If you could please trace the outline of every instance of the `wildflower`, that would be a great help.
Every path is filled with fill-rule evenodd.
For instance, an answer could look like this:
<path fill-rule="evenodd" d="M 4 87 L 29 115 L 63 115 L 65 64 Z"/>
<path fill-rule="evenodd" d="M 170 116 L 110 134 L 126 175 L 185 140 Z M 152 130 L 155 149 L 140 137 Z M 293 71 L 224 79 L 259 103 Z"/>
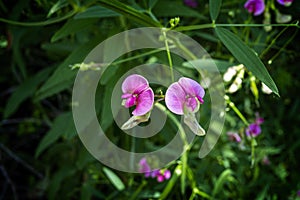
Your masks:
<path fill-rule="evenodd" d="M 149 84 L 147 80 L 142 76 L 135 74 L 134 74 L 127 77 L 122 84 L 122 89 L 123 93 L 122 98 L 124 99 L 123 103 L 126 108 L 127 108 L 131 107 L 135 105 L 136 106 L 132 113 L 135 116 L 140 116 L 144 115 L 150 111 L 152 109 L 154 101 L 154 94 L 152 90 L 149 86 Z"/>
<path fill-rule="evenodd" d="M 292 4 L 293 0 L 277 0 L 278 3 L 285 6 L 290 6 Z"/>
<path fill-rule="evenodd" d="M 167 170 L 154 170 L 151 175 L 152 178 L 155 178 L 156 176 L 157 181 L 160 182 L 164 182 L 162 181 L 167 180 L 171 177 L 171 173 L 170 171 L 166 169 Z"/>
<path fill-rule="evenodd" d="M 300 197 L 300 190 L 297 191 L 297 196 Z"/>
<path fill-rule="evenodd" d="M 184 0 L 184 4 L 190 7 L 195 8 L 198 6 L 198 2 L 195 0 Z"/>
<path fill-rule="evenodd" d="M 142 158 L 139 162 L 139 172 L 144 173 L 144 176 L 147 178 L 151 177 L 152 178 L 156 178 L 158 182 L 162 182 L 169 179 L 171 177 L 171 173 L 170 170 L 167 169 L 163 170 L 155 169 L 157 170 L 151 170 L 151 168 L 149 164 L 148 163 L 146 158 Z"/>
<path fill-rule="evenodd" d="M 264 0 L 248 0 L 244 5 L 244 6 L 248 11 L 249 13 L 253 13 L 254 16 L 257 16 L 263 13 L 265 8 Z"/>
<path fill-rule="evenodd" d="M 147 162 L 146 158 L 142 158 L 139 162 L 139 168 L 140 166 L 139 171 L 140 173 L 144 173 L 144 174 L 146 178 L 149 177 L 150 177 L 151 173 L 151 169 L 148 163 Z"/>
<path fill-rule="evenodd" d="M 176 114 L 180 115 L 184 115 L 184 122 L 195 134 L 200 135 L 204 135 L 205 133 L 204 129 L 200 126 L 195 117 L 195 113 L 199 110 L 201 104 L 205 103 L 203 99 L 205 92 L 201 85 L 197 82 L 189 78 L 181 77 L 178 82 L 171 84 L 167 90 L 165 95 L 165 99 L 166 105 L 170 111 Z"/>
<path fill-rule="evenodd" d="M 238 143 L 242 142 L 241 141 L 241 138 L 238 133 L 232 132 L 227 132 L 227 134 L 229 138 L 230 141 L 234 141 Z"/>
<path fill-rule="evenodd" d="M 255 122 L 250 124 L 246 130 L 246 135 L 249 136 L 255 137 L 259 135 L 261 132 L 261 128 L 260 126 L 264 121 L 265 120 L 257 115 Z"/>

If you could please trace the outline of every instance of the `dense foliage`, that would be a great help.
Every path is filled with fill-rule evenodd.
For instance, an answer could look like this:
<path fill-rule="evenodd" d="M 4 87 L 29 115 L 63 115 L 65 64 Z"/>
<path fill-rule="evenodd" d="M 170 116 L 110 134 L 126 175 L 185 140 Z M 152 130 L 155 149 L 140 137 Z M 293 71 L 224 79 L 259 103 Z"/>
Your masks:
<path fill-rule="evenodd" d="M 0 199 L 181 199 L 300 199 L 300 169 L 298 151 L 300 150 L 299 119 L 300 100 L 298 94 L 300 87 L 300 75 L 298 70 L 300 59 L 299 33 L 300 1 L 277 1 L 273 0 L 251 1 L 245 6 L 246 1 L 234 0 L 184 0 L 125 0 L 119 1 L 97 0 L 1 0 L 0 7 L 1 104 L 0 139 Z M 145 26 L 150 27 L 163 27 L 184 33 L 199 42 L 211 56 L 224 78 L 226 110 L 225 125 L 219 140 L 211 152 L 201 160 L 197 155 L 204 138 L 197 136 L 190 147 L 179 159 L 166 165 L 164 174 L 155 174 L 162 179 L 151 178 L 139 173 L 120 172 L 102 164 L 89 153 L 78 137 L 72 115 L 72 88 L 77 72 L 83 69 L 81 64 L 90 51 L 101 42 L 114 35 L 123 31 Z M 160 134 L 146 140 L 136 139 L 124 133 L 116 124 L 110 109 L 112 89 L 119 79 L 131 68 L 146 63 L 159 63 L 170 65 L 170 55 L 174 69 L 186 76 L 201 83 L 203 77 L 183 60 L 174 54 L 168 55 L 167 51 L 153 51 L 144 49 L 131 52 L 122 56 L 108 68 L 99 84 L 95 101 L 99 121 L 105 133 L 113 143 L 125 149 L 140 152 L 152 151 L 166 145 L 174 135 L 176 127 L 169 118 Z M 206 130 L 211 108 L 204 103 L 201 107 L 201 123 Z M 165 94 L 167 88 L 150 83 L 155 94 Z M 251 6 L 259 6 L 259 12 L 253 11 Z M 209 95 L 205 95 L 204 102 L 209 102 Z M 265 85 L 262 91 L 262 81 Z"/>

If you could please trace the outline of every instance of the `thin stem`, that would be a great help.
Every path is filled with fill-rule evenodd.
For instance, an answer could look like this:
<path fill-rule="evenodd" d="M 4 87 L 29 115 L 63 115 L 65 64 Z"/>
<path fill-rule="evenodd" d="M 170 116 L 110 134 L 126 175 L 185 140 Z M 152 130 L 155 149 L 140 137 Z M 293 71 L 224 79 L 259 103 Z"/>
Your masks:
<path fill-rule="evenodd" d="M 300 28 L 300 27 L 298 23 L 300 22 L 296 21 L 295 23 L 291 24 L 212 24 L 214 23 L 208 24 L 195 25 L 187 26 L 181 26 L 174 29 L 174 30 L 179 31 L 188 31 L 204 29 L 210 28 L 221 27 L 263 27 L 267 26 L 280 27 L 295 27 Z"/>
<path fill-rule="evenodd" d="M 0 21 L 3 22 L 14 25 L 25 26 L 44 26 L 57 23 L 62 21 L 71 17 L 75 14 L 76 14 L 78 10 L 75 9 L 65 15 L 61 17 L 56 18 L 44 21 L 38 22 L 22 22 L 10 20 L 2 18 L 0 18 Z"/>
<path fill-rule="evenodd" d="M 173 65 L 173 64 L 170 51 L 168 43 L 167 35 L 166 34 L 166 30 L 163 30 L 163 34 L 165 42 L 165 46 L 167 54 L 169 64 L 170 68 L 171 78 L 172 82 L 174 82 Z"/>
<path fill-rule="evenodd" d="M 181 124 L 173 114 L 166 109 L 166 107 L 159 103 L 156 103 L 155 106 L 162 111 L 167 114 L 167 115 L 174 123 L 178 128 L 180 133 L 180 135 L 185 145 L 184 148 L 185 151 L 190 149 L 190 147 L 187 141 L 186 137 L 185 132 Z"/>
<path fill-rule="evenodd" d="M 240 118 L 244 123 L 247 127 L 249 124 L 245 117 L 243 115 L 235 105 L 230 99 L 229 96 L 225 95 L 224 99 L 225 99 L 226 102 L 230 107 Z"/>

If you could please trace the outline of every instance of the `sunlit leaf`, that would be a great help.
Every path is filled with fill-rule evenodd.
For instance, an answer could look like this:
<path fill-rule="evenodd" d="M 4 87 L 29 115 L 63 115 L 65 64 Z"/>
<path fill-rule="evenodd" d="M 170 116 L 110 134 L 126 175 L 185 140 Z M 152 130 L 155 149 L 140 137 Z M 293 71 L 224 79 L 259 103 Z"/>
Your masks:
<path fill-rule="evenodd" d="M 125 186 L 121 179 L 112 171 L 109 169 L 105 167 L 103 167 L 103 170 L 106 175 L 110 181 L 116 188 L 117 190 L 121 191 L 121 190 L 125 189 Z"/>
<path fill-rule="evenodd" d="M 279 96 L 279 93 L 276 85 L 271 77 L 268 72 L 266 68 L 260 59 L 254 51 L 249 47 L 238 37 L 227 29 L 217 27 L 216 29 L 215 29 L 218 36 L 223 43 L 227 48 L 239 62 L 245 66 L 248 70 L 252 72 L 254 76 L 255 76 L 267 85 L 275 94 Z"/>

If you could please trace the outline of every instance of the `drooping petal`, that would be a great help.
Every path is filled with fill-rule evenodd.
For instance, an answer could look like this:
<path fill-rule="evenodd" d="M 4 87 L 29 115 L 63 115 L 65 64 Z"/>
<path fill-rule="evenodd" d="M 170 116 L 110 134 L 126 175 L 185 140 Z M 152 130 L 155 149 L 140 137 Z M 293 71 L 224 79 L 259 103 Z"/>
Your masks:
<path fill-rule="evenodd" d="M 122 125 L 121 129 L 123 130 L 127 130 L 132 128 L 138 125 L 143 122 L 147 122 L 149 120 L 150 114 L 151 113 L 147 113 L 147 114 L 139 116 L 133 116 L 127 121 Z"/>
<path fill-rule="evenodd" d="M 138 95 L 137 100 L 136 107 L 134 111 L 132 113 L 133 115 L 138 116 L 144 115 L 152 109 L 154 101 L 154 94 L 152 89 L 150 88 L 148 88 Z"/>
<path fill-rule="evenodd" d="M 165 95 L 165 99 L 166 105 L 170 111 L 174 113 L 179 115 L 183 115 L 184 113 L 184 108 L 183 108 L 186 98 L 186 94 L 182 87 L 180 86 L 178 82 L 174 82 L 176 83 L 171 84 L 167 90 Z"/>
<path fill-rule="evenodd" d="M 143 76 L 135 74 L 129 76 L 123 81 L 122 86 L 122 90 L 124 94 L 128 93 L 132 94 L 136 91 L 138 93 L 149 87 L 149 83 L 148 82 Z"/>
<path fill-rule="evenodd" d="M 248 11 L 249 13 L 253 13 L 254 16 L 257 16 L 263 13 L 265 8 L 265 5 L 264 0 L 248 0 L 244 5 L 244 6 Z"/>
<path fill-rule="evenodd" d="M 184 114 L 184 123 L 190 128 L 192 132 L 199 136 L 202 136 L 206 134 L 205 130 L 204 130 L 198 122 L 196 118 L 194 113 L 189 112 Z"/>
<path fill-rule="evenodd" d="M 189 78 L 183 77 L 181 78 L 180 78 L 178 82 L 179 84 L 188 95 L 196 97 L 197 96 L 203 98 L 205 94 L 205 92 L 202 86 L 197 82 Z"/>

